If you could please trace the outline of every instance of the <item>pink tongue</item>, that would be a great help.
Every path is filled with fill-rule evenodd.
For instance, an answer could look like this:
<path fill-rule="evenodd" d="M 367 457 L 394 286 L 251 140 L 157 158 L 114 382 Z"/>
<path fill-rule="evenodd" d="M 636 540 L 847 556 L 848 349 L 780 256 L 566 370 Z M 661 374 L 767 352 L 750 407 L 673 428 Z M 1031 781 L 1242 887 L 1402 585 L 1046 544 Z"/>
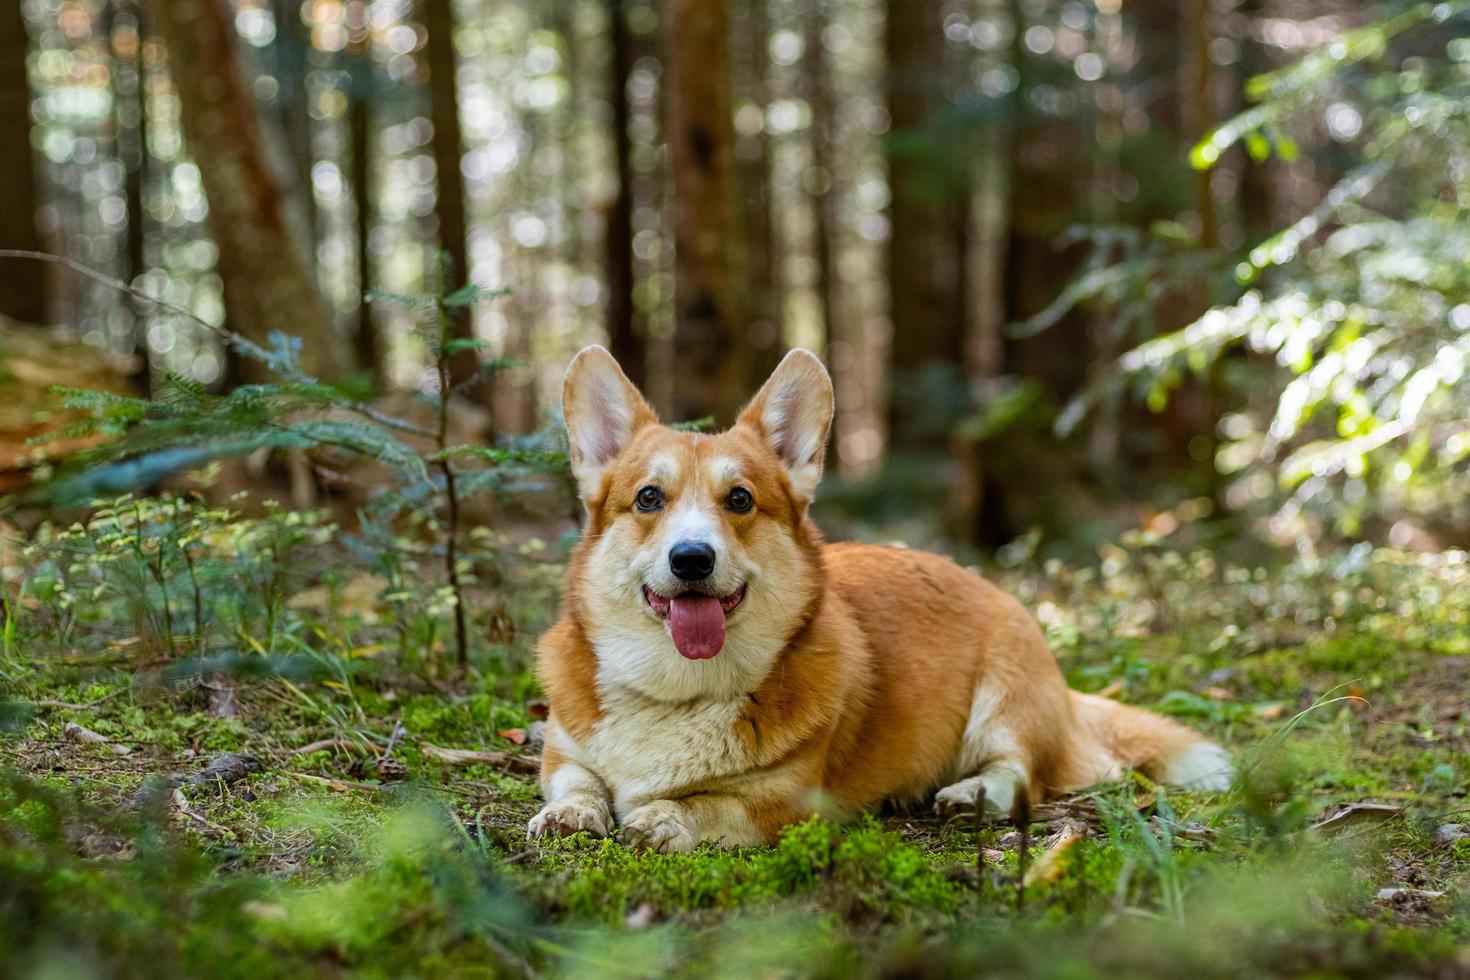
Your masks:
<path fill-rule="evenodd" d="M 689 659 L 700 660 L 714 658 L 722 649 L 725 638 L 725 616 L 719 600 L 712 597 L 677 597 L 672 600 L 670 619 L 672 638 L 680 654 Z"/>

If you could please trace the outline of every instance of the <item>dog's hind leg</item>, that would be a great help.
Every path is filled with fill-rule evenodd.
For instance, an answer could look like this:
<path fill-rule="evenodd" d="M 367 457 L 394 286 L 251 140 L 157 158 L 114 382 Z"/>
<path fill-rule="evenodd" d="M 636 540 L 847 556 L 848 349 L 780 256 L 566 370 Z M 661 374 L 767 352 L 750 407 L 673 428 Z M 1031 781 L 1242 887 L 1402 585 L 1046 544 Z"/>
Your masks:
<path fill-rule="evenodd" d="M 982 805 L 984 817 L 1005 818 L 1011 814 L 1018 794 L 1029 787 L 1030 779 L 1023 764 L 1013 759 L 1002 759 L 990 763 L 977 775 L 962 779 L 939 790 L 935 798 L 935 811 L 944 817 Z"/>
<path fill-rule="evenodd" d="M 1030 757 L 1012 721 L 1019 710 L 998 686 L 982 684 L 976 691 L 956 762 L 952 772 L 959 779 L 937 791 L 934 810 L 945 817 L 973 808 L 978 804 L 984 807 L 982 816 L 1004 818 L 1011 814 L 1018 796 L 1023 792 L 1029 793 L 1035 775 Z"/>

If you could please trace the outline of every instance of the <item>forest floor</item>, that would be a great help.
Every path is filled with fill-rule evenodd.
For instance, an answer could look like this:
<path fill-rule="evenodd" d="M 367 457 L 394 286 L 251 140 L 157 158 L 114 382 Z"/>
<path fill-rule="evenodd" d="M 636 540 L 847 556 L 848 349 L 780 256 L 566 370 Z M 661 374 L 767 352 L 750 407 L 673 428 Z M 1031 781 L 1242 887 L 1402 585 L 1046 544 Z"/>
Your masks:
<path fill-rule="evenodd" d="M 412 657 L 403 598 L 350 563 L 319 540 L 284 593 L 264 649 L 186 656 L 187 637 L 149 638 L 146 579 L 125 614 L 126 587 L 83 594 L 67 616 L 54 610 L 68 563 L 45 558 L 55 541 L 25 552 L 30 581 L 5 630 L 0 765 L 0 975 L 64 968 L 71 975 L 658 975 L 1041 975 L 1470 975 L 1470 565 L 1465 557 L 1359 552 L 1267 571 L 1221 567 L 1206 554 L 1179 555 L 1151 541 L 1104 549 L 1096 568 L 1025 564 L 996 576 L 1037 613 L 1073 685 L 1167 712 L 1207 731 L 1240 755 L 1243 776 L 1229 794 L 1181 794 L 1134 779 L 1035 807 L 1025 828 L 895 811 L 841 825 L 812 820 L 769 847 L 665 856 L 633 851 L 614 840 L 525 841 L 525 824 L 539 807 L 534 742 L 542 706 L 527 667 L 529 647 L 554 606 L 555 565 L 473 590 L 477 636 L 490 627 L 502 637 L 461 675 Z M 70 552 L 71 572 L 99 557 Z"/>

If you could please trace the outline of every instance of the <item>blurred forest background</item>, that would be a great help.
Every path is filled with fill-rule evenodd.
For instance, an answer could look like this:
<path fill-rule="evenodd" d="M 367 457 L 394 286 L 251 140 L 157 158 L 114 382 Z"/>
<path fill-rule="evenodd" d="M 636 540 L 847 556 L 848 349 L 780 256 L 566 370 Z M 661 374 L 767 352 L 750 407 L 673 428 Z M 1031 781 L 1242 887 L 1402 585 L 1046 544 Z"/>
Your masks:
<path fill-rule="evenodd" d="M 434 357 L 408 326 L 413 312 L 368 300 L 370 292 L 435 293 L 443 250 L 450 279 L 510 290 L 503 299 L 454 312 L 452 372 L 462 439 L 492 444 L 548 425 L 567 357 L 586 342 L 607 343 L 668 419 L 729 418 L 789 345 L 811 347 L 832 367 L 839 399 L 829 520 L 931 517 L 946 538 L 993 549 L 1036 529 L 1049 541 L 1088 544 L 1151 520 L 1167 529 L 1211 514 L 1275 543 L 1358 536 L 1427 548 L 1470 541 L 1466 356 L 1470 351 L 1470 136 L 1465 103 L 1470 64 L 1464 4 L 1287 0 L 784 0 L 22 0 L 0 16 L 0 248 L 65 256 L 74 266 L 0 257 L 1 345 L 16 350 L 45 323 L 109 355 L 127 390 L 148 396 L 176 377 L 223 392 L 260 374 L 207 327 L 223 325 L 263 346 L 274 330 L 300 338 L 303 371 L 373 399 L 438 389 Z M 33 468 L 35 424 L 10 400 L 4 467 Z M 477 350 L 518 364 L 476 374 Z"/>
<path fill-rule="evenodd" d="M 699 976 L 1470 976 L 1470 0 L 0 0 L 0 976 L 694 975 Z M 1228 793 L 1184 793 L 1133 775 L 1013 814 L 1013 827 L 901 807 L 843 824 L 812 818 L 769 847 L 649 855 L 612 840 L 526 841 L 547 710 L 531 668 L 536 637 L 556 616 L 566 556 L 579 531 L 557 401 L 567 359 L 587 342 L 607 343 L 669 422 L 725 425 L 790 345 L 813 348 L 833 370 L 839 412 L 816 520 L 833 537 L 908 542 L 974 562 L 1031 610 L 1072 687 L 1176 716 L 1229 747 L 1240 773 Z"/>

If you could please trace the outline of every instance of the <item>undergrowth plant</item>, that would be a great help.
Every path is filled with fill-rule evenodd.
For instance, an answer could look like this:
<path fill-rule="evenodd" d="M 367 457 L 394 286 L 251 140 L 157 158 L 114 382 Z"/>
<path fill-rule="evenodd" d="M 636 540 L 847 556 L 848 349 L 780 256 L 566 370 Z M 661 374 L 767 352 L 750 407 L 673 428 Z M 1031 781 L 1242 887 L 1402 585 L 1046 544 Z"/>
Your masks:
<path fill-rule="evenodd" d="M 1306 213 L 1268 236 L 1234 251 L 1203 242 L 1176 223 L 1160 223 L 1151 230 L 1091 228 L 1070 233 L 1091 252 L 1087 265 L 1046 310 L 1014 328 L 1021 336 L 1049 329 L 1080 304 L 1101 312 L 1123 354 L 1057 417 L 1058 430 L 1071 432 L 1090 410 L 1131 395 L 1159 412 L 1181 386 L 1199 382 L 1230 393 L 1234 403 L 1219 423 L 1213 464 L 1232 483 L 1222 497 L 1235 511 L 1260 512 L 1278 538 L 1324 523 L 1353 538 L 1371 521 L 1399 523 L 1397 544 L 1406 543 L 1413 522 L 1433 533 L 1463 525 L 1470 475 L 1470 228 L 1465 219 L 1470 200 L 1470 4 L 1460 1 L 1392 3 L 1383 19 L 1342 33 L 1293 63 L 1248 80 L 1245 95 L 1254 104 L 1207 135 L 1190 160 L 1201 171 L 1217 168 L 1237 145 L 1254 161 L 1310 155 L 1332 184 Z M 1202 316 L 1177 329 L 1160 330 L 1159 317 L 1181 291 L 1201 298 Z"/>
<path fill-rule="evenodd" d="M 387 468 L 388 480 L 376 489 L 363 517 L 363 533 L 383 570 L 402 579 L 403 565 L 393 554 L 407 550 L 420 559 L 426 549 L 439 560 L 444 588 L 436 606 L 451 619 L 455 665 L 462 671 L 468 664 L 470 644 L 465 595 L 473 571 L 465 556 L 464 503 L 469 496 L 521 488 L 539 477 L 550 487 L 567 464 L 558 440 L 545 433 L 492 445 L 460 445 L 451 440 L 450 420 L 457 396 L 515 362 L 483 358 L 484 340 L 454 337 L 453 323 L 473 306 L 504 295 L 473 284 L 452 290 L 442 272 L 434 295 L 379 294 L 376 298 L 410 310 L 415 334 L 433 360 L 435 385 L 415 395 L 433 410 L 433 424 L 425 426 L 362 401 L 347 387 L 305 375 L 298 364 L 299 341 L 278 332 L 267 349 L 227 330 L 216 331 L 238 354 L 262 365 L 275 380 L 238 386 L 221 395 L 176 374 L 163 378 L 158 395 L 150 399 L 97 391 L 59 388 L 68 407 L 86 412 L 87 417 L 50 438 L 98 437 L 98 445 L 72 457 L 41 483 L 31 499 L 65 506 L 97 503 L 118 492 L 153 486 L 170 475 L 220 459 L 268 450 L 315 454 L 334 452 L 371 460 Z M 140 620 L 173 653 L 176 630 L 201 611 L 199 597 L 177 609 L 165 580 L 170 570 L 194 578 L 191 545 L 198 531 L 168 524 L 183 518 L 177 502 L 157 506 L 130 499 L 131 516 L 105 511 L 119 525 L 108 532 L 134 551 L 125 563 Z M 451 363 L 468 357 L 476 359 L 477 369 L 458 383 L 452 379 Z M 267 647 L 275 643 L 273 613 L 263 627 Z M 411 530 L 433 535 L 427 547 L 404 532 Z M 267 595 L 264 608 L 274 611 L 279 603 Z M 149 595 L 161 601 L 157 610 L 148 606 Z M 90 522 L 81 533 L 95 533 Z"/>

